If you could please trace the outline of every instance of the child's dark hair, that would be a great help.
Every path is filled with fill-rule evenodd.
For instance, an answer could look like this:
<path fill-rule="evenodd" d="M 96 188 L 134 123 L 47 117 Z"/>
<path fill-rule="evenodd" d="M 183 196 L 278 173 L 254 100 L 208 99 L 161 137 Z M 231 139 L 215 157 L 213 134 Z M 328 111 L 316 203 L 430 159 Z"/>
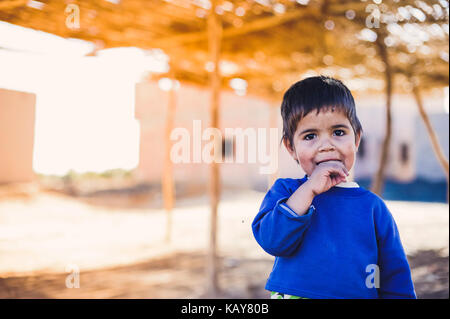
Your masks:
<path fill-rule="evenodd" d="M 354 99 L 349 89 L 339 80 L 326 76 L 318 76 L 314 77 L 310 77 L 295 83 L 285 92 L 281 107 L 281 113 L 283 121 L 283 136 L 281 142 L 287 140 L 292 147 L 293 139 L 298 124 L 301 119 L 313 110 L 317 110 L 317 115 L 321 110 L 325 111 L 331 108 L 333 112 L 336 109 L 343 111 L 349 120 L 355 133 L 355 137 L 363 131 L 360 122 L 357 117 Z"/>

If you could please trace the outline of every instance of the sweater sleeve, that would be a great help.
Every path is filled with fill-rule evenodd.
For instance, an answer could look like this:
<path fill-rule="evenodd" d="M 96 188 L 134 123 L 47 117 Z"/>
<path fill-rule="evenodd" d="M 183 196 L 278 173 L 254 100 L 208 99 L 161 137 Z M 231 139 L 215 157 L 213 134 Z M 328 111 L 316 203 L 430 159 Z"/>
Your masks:
<path fill-rule="evenodd" d="M 375 216 L 376 233 L 378 246 L 378 263 L 380 274 L 379 288 L 378 289 L 379 298 L 388 299 L 413 299 L 417 298 L 415 292 L 408 261 L 402 245 L 398 229 L 392 215 L 382 200 L 380 200 L 381 206 Z"/>
<path fill-rule="evenodd" d="M 312 215 L 314 214 L 315 209 L 312 204 L 309 210 L 306 214 L 299 216 L 285 203 L 292 194 L 283 183 L 282 179 L 278 179 L 266 195 L 262 203 L 259 211 L 252 224 L 252 228 L 254 236 L 259 245 L 268 253 L 274 256 L 281 257 L 286 257 L 291 255 L 297 250 L 310 223 Z"/>

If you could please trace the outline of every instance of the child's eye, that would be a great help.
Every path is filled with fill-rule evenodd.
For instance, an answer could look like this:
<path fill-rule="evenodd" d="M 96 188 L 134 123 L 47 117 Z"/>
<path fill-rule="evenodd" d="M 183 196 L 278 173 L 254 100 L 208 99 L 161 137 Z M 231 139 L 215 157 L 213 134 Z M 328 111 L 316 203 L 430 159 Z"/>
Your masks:
<path fill-rule="evenodd" d="M 341 136 L 345 135 L 345 132 L 342 130 L 336 130 L 335 132 L 337 136 Z"/>
<path fill-rule="evenodd" d="M 309 134 L 305 136 L 304 139 L 307 140 L 312 140 L 310 139 L 314 138 L 315 134 Z"/>

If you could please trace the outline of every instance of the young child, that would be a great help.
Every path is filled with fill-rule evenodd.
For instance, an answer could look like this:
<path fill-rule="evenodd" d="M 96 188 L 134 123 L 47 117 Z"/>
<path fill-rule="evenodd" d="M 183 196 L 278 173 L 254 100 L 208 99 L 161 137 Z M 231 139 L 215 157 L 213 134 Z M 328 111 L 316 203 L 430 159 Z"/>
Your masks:
<path fill-rule="evenodd" d="M 281 110 L 283 121 L 283 142 L 290 154 L 307 174 L 301 179 L 286 178 L 277 180 L 265 196 L 259 211 L 252 224 L 253 233 L 260 246 L 268 253 L 276 257 L 273 267 L 265 288 L 270 291 L 273 298 L 416 298 L 409 265 L 403 248 L 395 221 L 382 199 L 375 194 L 346 179 L 355 162 L 355 154 L 360 144 L 362 128 L 356 114 L 354 99 L 348 88 L 341 81 L 329 77 L 321 76 L 304 79 L 292 85 L 284 95 Z"/>

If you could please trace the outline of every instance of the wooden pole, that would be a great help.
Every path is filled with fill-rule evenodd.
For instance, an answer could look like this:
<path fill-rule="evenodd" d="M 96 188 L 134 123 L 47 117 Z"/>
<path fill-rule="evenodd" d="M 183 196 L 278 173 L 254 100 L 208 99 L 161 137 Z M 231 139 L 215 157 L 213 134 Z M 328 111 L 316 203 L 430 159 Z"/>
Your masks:
<path fill-rule="evenodd" d="M 220 196 L 220 177 L 219 164 L 214 160 L 210 165 L 210 177 L 209 190 L 211 210 L 210 219 L 210 227 L 209 250 L 207 256 L 207 292 L 208 296 L 213 297 L 217 296 L 219 292 L 218 279 L 217 241 L 217 221 L 218 207 Z M 210 13 L 208 17 L 208 41 L 210 58 L 214 66 L 214 70 L 210 74 L 211 97 L 210 104 L 210 124 L 212 128 L 218 128 L 219 124 L 219 104 L 221 81 L 220 68 L 219 70 L 222 31 L 222 26 L 219 17 L 216 12 L 217 1 L 213 0 Z M 215 139 L 217 144 L 222 142 Z M 215 145 L 216 149 L 222 145 Z"/>
<path fill-rule="evenodd" d="M 287 12 L 281 15 L 270 16 L 253 20 L 245 23 L 243 26 L 237 27 L 227 27 L 221 34 L 221 39 L 236 37 L 259 31 L 273 29 L 280 25 L 294 21 L 304 21 L 319 23 L 321 14 L 319 10 L 315 8 L 310 8 L 307 10 L 296 10 L 291 12 Z M 163 47 L 175 47 L 184 44 L 193 44 L 197 42 L 205 41 L 208 36 L 209 38 L 209 32 L 199 31 L 201 32 L 195 32 L 155 39 L 154 46 Z"/>
<path fill-rule="evenodd" d="M 173 177 L 173 165 L 170 156 L 170 152 L 172 144 L 170 139 L 170 135 L 173 128 L 175 114 L 176 104 L 175 79 L 171 77 L 172 85 L 168 93 L 169 95 L 166 117 L 165 136 L 165 151 L 164 166 L 162 180 L 162 189 L 164 206 L 167 215 L 166 232 L 166 236 L 165 238 L 166 242 L 170 242 L 172 237 L 171 231 L 172 229 L 172 218 L 175 196 L 175 187 Z"/>
<path fill-rule="evenodd" d="M 371 191 L 381 196 L 382 190 L 383 190 L 384 174 L 387 162 L 387 158 L 389 150 L 390 143 L 392 131 L 392 120 L 391 109 L 393 80 L 393 76 L 388 53 L 387 49 L 384 43 L 384 38 L 379 33 L 376 42 L 378 49 L 379 54 L 385 66 L 385 81 L 386 103 L 386 129 L 381 151 L 380 158 L 379 166 L 371 186 Z"/>
<path fill-rule="evenodd" d="M 449 196 L 448 192 L 449 188 L 449 164 L 441 147 L 435 131 L 432 126 L 428 116 L 425 111 L 423 104 L 421 95 L 418 86 L 410 79 L 413 89 L 412 89 L 420 115 L 425 125 L 429 137 L 431 142 L 432 148 L 437 158 L 445 173 L 447 181 L 447 194 L 446 198 L 447 204 L 449 201 Z"/>

